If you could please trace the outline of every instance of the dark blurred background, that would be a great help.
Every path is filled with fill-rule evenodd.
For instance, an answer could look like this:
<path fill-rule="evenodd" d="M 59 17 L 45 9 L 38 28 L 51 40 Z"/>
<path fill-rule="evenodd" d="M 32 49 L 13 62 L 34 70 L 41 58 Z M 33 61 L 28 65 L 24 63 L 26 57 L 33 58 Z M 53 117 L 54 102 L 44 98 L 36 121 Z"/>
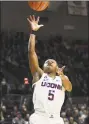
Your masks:
<path fill-rule="evenodd" d="M 40 23 L 45 25 L 41 30 L 37 32 L 36 50 L 41 68 L 46 59 L 51 58 L 55 59 L 59 63 L 59 67 L 66 66 L 65 71 L 64 69 L 65 74 L 69 77 L 73 85 L 73 89 L 71 93 L 66 93 L 66 99 L 62 109 L 61 116 L 63 117 L 65 124 L 87 124 L 88 120 L 89 110 L 89 105 L 88 72 L 89 67 L 88 60 L 88 20 L 87 9 L 88 5 L 86 1 L 78 2 L 67 2 L 61 1 L 57 2 L 51 1 L 48 9 L 42 12 L 37 12 L 30 9 L 26 0 L 21 2 L 17 1 L 10 2 L 2 1 L 1 4 L 1 30 L 0 34 L 1 38 L 0 43 L 0 92 L 1 96 L 0 99 L 1 103 L 0 112 L 0 123 L 4 124 L 28 124 L 28 119 L 30 115 L 33 111 L 32 96 L 33 92 L 32 85 L 32 76 L 29 68 L 28 61 L 28 42 L 30 31 L 29 33 L 29 28 L 28 23 L 26 18 L 30 15 L 34 14 L 36 16 L 40 16 Z M 22 122 L 16 122 L 16 118 L 19 121 L 20 117 Z"/>

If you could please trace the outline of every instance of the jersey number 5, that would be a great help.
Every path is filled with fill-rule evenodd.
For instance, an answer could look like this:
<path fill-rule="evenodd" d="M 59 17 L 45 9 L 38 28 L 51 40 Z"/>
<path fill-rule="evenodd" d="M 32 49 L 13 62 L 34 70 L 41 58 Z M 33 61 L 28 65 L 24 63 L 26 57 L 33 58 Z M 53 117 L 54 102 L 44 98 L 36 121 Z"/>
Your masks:
<path fill-rule="evenodd" d="M 49 90 L 48 96 L 48 100 L 52 100 L 50 101 L 54 100 L 54 95 L 55 91 L 53 90 Z"/>

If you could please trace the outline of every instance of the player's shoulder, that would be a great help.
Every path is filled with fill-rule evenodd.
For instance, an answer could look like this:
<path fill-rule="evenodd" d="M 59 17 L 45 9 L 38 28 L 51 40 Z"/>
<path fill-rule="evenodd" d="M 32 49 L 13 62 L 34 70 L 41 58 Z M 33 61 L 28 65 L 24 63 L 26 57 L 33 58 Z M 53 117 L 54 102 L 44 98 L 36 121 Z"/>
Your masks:
<path fill-rule="evenodd" d="M 37 85 L 39 81 L 40 82 L 45 78 L 47 77 L 47 74 L 43 73 L 44 74 L 40 77 L 38 73 L 36 72 L 33 77 L 32 83 L 32 87 L 36 85 L 36 83 Z"/>
<path fill-rule="evenodd" d="M 39 74 L 36 72 L 35 72 L 33 76 L 33 78 L 32 83 L 33 83 L 37 82 L 40 78 Z"/>
<path fill-rule="evenodd" d="M 57 74 L 56 79 L 60 79 L 60 75 L 59 77 Z"/>
<path fill-rule="evenodd" d="M 60 76 L 56 76 L 55 80 L 57 81 L 55 82 L 60 82 L 61 80 Z"/>

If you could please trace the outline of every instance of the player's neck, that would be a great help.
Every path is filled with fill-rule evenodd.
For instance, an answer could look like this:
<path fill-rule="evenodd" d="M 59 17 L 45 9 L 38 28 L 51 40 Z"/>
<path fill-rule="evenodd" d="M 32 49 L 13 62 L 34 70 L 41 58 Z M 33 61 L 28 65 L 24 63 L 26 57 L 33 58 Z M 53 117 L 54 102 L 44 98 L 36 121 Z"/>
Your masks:
<path fill-rule="evenodd" d="M 50 78 L 55 79 L 56 75 L 56 73 L 48 73 L 49 77 L 52 77 Z"/>

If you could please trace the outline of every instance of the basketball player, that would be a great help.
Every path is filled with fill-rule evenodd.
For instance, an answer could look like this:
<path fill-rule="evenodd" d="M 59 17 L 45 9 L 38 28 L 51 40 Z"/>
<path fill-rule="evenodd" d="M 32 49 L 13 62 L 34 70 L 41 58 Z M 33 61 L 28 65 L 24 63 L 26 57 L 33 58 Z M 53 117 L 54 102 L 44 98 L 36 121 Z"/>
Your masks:
<path fill-rule="evenodd" d="M 65 92 L 66 90 L 70 92 L 72 90 L 72 86 L 70 81 L 69 81 L 68 77 L 63 74 L 64 65 L 62 68 L 59 68 L 57 63 L 55 60 L 51 59 L 46 60 L 43 66 L 43 69 L 40 68 L 39 65 L 37 56 L 35 50 L 35 39 L 36 37 L 35 32 L 39 30 L 43 25 L 38 25 L 39 19 L 39 17 L 36 19 L 34 15 L 33 16 L 29 16 L 31 17 L 26 19 L 28 20 L 30 27 L 31 25 L 31 32 L 29 40 L 28 49 L 29 60 L 29 64 L 33 78 L 34 91 L 33 96 L 33 100 L 34 108 L 35 112 L 31 115 L 29 121 L 30 119 L 30 124 L 64 124 L 63 120 L 60 116 L 60 114 L 61 108 L 64 102 L 65 96 Z"/>

